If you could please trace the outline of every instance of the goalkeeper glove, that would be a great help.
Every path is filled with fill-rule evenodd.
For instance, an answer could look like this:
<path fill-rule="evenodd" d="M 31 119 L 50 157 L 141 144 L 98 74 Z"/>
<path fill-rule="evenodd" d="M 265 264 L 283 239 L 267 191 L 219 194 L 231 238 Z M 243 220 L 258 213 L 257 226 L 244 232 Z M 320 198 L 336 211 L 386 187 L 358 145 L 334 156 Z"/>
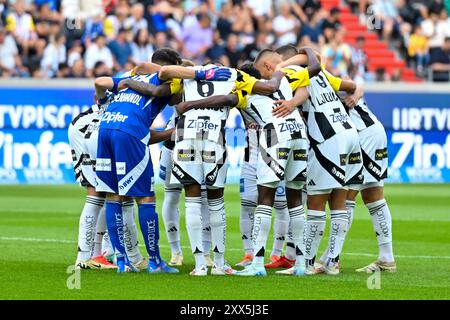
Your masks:
<path fill-rule="evenodd" d="M 229 68 L 224 68 L 216 67 L 207 70 L 203 70 L 203 69 L 195 71 L 195 80 L 217 81 L 228 81 L 231 77 L 231 72 Z"/>

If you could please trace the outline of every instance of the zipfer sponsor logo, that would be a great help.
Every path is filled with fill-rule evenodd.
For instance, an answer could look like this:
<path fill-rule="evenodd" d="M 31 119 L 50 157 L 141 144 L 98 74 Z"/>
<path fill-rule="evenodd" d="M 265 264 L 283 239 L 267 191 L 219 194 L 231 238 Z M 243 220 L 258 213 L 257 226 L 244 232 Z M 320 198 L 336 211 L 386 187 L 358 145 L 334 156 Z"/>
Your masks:
<path fill-rule="evenodd" d="M 119 112 L 105 112 L 102 118 L 102 122 L 110 123 L 111 122 L 125 122 L 128 117 L 129 116 L 124 115 Z"/>
<path fill-rule="evenodd" d="M 193 119 L 187 121 L 187 125 L 186 128 L 191 129 L 196 129 L 197 131 L 204 130 L 217 130 L 219 127 L 219 125 L 213 123 L 208 119 L 196 119 L 198 120 Z"/>

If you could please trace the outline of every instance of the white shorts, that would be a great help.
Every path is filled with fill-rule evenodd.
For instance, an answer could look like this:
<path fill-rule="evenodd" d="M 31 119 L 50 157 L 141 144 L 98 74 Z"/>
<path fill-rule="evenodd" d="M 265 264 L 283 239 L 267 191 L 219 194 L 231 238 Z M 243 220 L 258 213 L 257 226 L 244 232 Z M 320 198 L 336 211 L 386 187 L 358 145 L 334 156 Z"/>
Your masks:
<path fill-rule="evenodd" d="M 246 162 L 243 162 L 241 169 L 240 188 L 240 192 L 241 204 L 248 206 L 256 207 L 258 200 L 257 175 L 256 177 L 256 167 L 250 165 Z M 280 181 L 276 191 L 275 198 L 275 202 L 286 202 L 285 181 Z M 252 167 L 254 167 L 253 173 L 254 172 L 253 176 L 249 174 Z M 246 174 L 244 176 L 242 172 L 245 170 Z"/>
<path fill-rule="evenodd" d="M 164 182 L 165 187 L 173 189 L 178 188 L 176 189 L 182 188 L 182 184 L 171 184 L 170 181 L 172 172 L 173 162 L 173 150 L 168 148 L 164 145 L 163 145 L 161 149 L 160 156 L 160 167 L 159 176 Z"/>
<path fill-rule="evenodd" d="M 277 187 L 281 181 L 285 181 L 288 188 L 297 189 L 301 189 L 305 183 L 306 179 L 308 151 L 309 145 L 308 140 L 304 139 L 294 139 L 278 143 L 268 148 L 264 133 L 260 138 L 260 146 L 258 158 L 257 175 L 257 184 L 272 187 Z"/>
<path fill-rule="evenodd" d="M 225 184 L 228 166 L 227 153 L 226 147 L 216 142 L 208 140 L 186 139 L 176 143 L 173 152 L 173 162 L 172 173 L 170 179 L 170 184 L 180 184 L 185 185 L 205 183 L 206 187 L 212 189 L 223 188 Z"/>
<path fill-rule="evenodd" d="M 363 164 L 364 184 L 378 182 L 382 181 L 387 178 L 388 159 L 387 148 L 387 138 L 385 130 L 381 123 L 377 123 L 359 132 L 360 145 L 361 147 Z"/>
<path fill-rule="evenodd" d="M 307 174 L 307 187 L 308 195 L 323 194 L 328 194 L 334 189 L 348 189 L 348 185 L 353 184 L 358 184 L 363 181 L 362 166 L 362 158 L 358 135 L 356 129 L 349 129 L 340 132 L 324 142 L 317 144 L 311 143 L 311 147 L 309 153 Z"/>
<path fill-rule="evenodd" d="M 97 157 L 98 130 L 100 122 L 100 114 L 90 109 L 79 114 L 71 123 L 68 130 L 68 137 L 71 148 L 72 158 L 74 166 L 75 176 L 76 181 L 82 186 L 86 187 L 90 186 L 95 187 L 97 183 L 96 180 L 95 165 Z"/>

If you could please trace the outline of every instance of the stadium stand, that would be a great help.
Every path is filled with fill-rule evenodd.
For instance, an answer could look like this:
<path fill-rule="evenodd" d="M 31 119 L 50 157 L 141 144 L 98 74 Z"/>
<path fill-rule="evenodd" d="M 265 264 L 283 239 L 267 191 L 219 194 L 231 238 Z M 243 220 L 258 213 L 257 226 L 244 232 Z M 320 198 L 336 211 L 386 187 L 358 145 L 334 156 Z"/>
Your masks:
<path fill-rule="evenodd" d="M 67 78 L 92 77 L 105 74 L 115 74 L 127 70 L 138 61 L 150 59 L 153 51 L 159 47 L 168 46 L 180 51 L 185 57 L 202 64 L 205 60 L 217 60 L 228 66 L 234 67 L 243 62 L 254 58 L 257 51 L 265 47 L 274 47 L 285 44 L 292 44 L 298 47 L 306 45 L 315 47 L 322 53 L 326 67 L 337 75 L 354 77 L 358 82 L 387 81 L 419 82 L 424 80 L 449 81 L 450 63 L 450 21 L 448 15 L 450 0 L 276 0 L 77 0 L 0 0 L 0 77 Z"/>

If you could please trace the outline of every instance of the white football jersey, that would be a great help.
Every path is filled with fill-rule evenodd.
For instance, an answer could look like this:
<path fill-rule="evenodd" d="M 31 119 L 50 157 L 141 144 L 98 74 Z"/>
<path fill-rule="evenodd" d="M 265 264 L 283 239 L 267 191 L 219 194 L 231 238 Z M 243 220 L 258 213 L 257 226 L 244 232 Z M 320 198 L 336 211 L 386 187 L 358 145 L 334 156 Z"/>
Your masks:
<path fill-rule="evenodd" d="M 308 131 L 311 138 L 317 143 L 321 143 L 329 139 L 339 132 L 349 129 L 354 128 L 354 125 L 346 111 L 339 97 L 338 97 L 324 73 L 320 72 L 317 76 L 311 78 L 310 86 L 308 86 L 310 97 L 303 105 L 303 110 L 307 118 Z"/>
<path fill-rule="evenodd" d="M 351 119 L 355 125 L 356 128 L 359 132 L 375 124 L 380 122 L 376 116 L 371 112 L 363 98 L 358 101 L 357 107 L 347 109 Z"/>
<path fill-rule="evenodd" d="M 242 111 L 249 117 L 253 118 L 258 125 L 263 128 L 265 133 L 271 137 L 271 145 L 293 139 L 302 138 L 306 139 L 307 137 L 305 124 L 298 109 L 285 118 L 277 118 L 273 116 L 272 112 L 275 107 L 274 102 L 278 100 L 291 100 L 293 96 L 291 88 L 287 79 L 283 78 L 281 82 L 279 90 L 269 96 L 253 95 L 248 96 L 247 101 L 247 107 Z"/>
<path fill-rule="evenodd" d="M 205 139 L 217 142 L 224 142 L 223 131 L 229 114 L 230 108 L 226 106 L 222 107 L 204 109 L 202 108 L 189 110 L 180 117 L 177 124 L 177 140 L 188 139 Z M 237 73 L 235 69 L 230 69 L 232 76 L 228 81 L 206 81 L 184 80 L 183 84 L 184 88 L 184 97 L 185 101 L 190 101 L 201 100 L 214 95 L 225 95 L 229 94 L 234 90 L 237 77 Z"/>

